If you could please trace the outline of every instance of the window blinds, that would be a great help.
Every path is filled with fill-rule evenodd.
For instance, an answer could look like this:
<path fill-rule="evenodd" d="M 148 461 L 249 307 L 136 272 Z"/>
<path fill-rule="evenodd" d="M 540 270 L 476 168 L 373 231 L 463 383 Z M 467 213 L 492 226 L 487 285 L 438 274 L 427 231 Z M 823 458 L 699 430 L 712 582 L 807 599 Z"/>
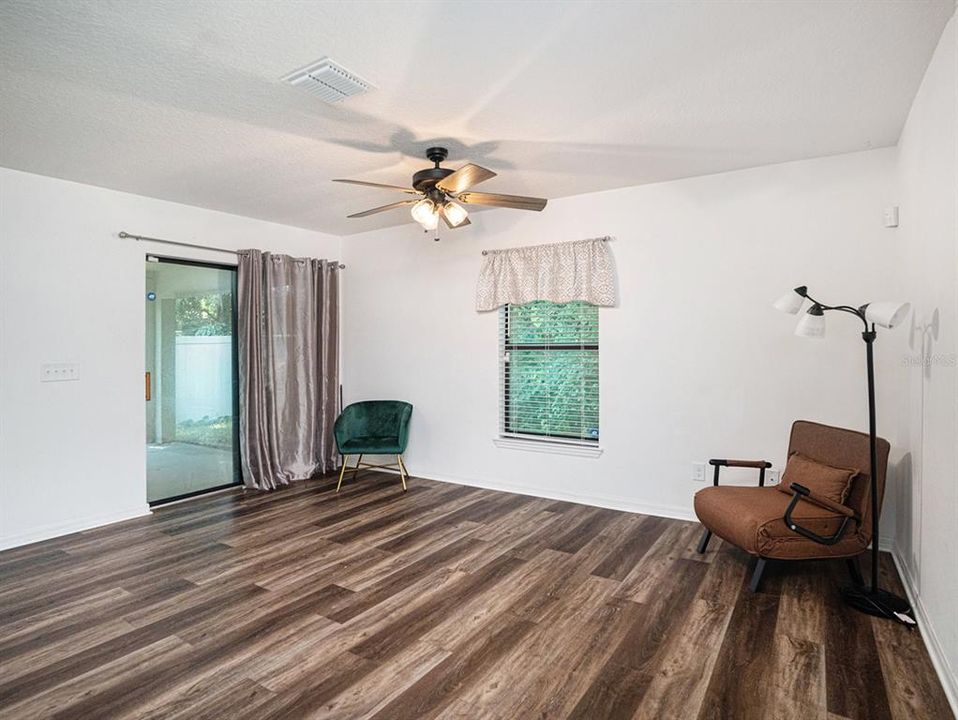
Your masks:
<path fill-rule="evenodd" d="M 502 436 L 593 444 L 597 443 L 599 435 L 598 380 L 599 368 L 598 307 L 585 302 L 553 303 L 545 301 L 536 301 L 520 305 L 506 304 L 500 308 L 500 371 L 501 385 L 500 404 L 501 432 Z"/>

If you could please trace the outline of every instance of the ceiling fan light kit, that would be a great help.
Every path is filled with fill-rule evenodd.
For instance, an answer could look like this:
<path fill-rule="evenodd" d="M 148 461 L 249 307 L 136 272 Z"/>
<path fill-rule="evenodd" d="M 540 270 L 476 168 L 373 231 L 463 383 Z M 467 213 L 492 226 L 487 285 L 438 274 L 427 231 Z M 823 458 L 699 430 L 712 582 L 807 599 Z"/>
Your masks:
<path fill-rule="evenodd" d="M 467 211 L 460 203 L 536 211 L 540 211 L 547 205 L 547 200 L 542 198 L 486 193 L 469 192 L 470 188 L 496 176 L 494 172 L 473 164 L 467 164 L 457 170 L 439 167 L 448 155 L 447 149 L 442 147 L 429 147 L 425 155 L 435 166 L 414 172 L 411 189 L 400 186 L 345 179 L 334 179 L 338 182 L 392 190 L 417 195 L 422 198 L 401 201 L 353 214 L 349 218 L 364 217 L 400 207 L 411 205 L 411 217 L 426 230 L 437 230 L 440 218 L 451 230 L 471 224 Z"/>
<path fill-rule="evenodd" d="M 417 202 L 411 209 L 411 214 L 414 220 L 428 230 L 437 229 L 439 217 L 438 209 L 433 201 L 429 199 L 424 199 Z"/>

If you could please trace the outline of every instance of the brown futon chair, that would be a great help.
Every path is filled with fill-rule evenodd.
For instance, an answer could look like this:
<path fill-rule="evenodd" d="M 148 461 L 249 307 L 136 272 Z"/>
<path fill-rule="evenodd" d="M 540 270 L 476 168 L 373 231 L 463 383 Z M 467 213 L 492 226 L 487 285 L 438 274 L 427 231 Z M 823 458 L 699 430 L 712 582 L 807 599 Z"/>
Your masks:
<path fill-rule="evenodd" d="M 871 535 L 869 434 L 807 421 L 796 421 L 792 427 L 788 451 L 788 462 L 780 486 L 764 487 L 765 470 L 772 465 L 766 461 L 714 459 L 709 462 L 715 468 L 713 485 L 696 493 L 694 503 L 696 515 L 706 529 L 697 551 L 704 554 L 713 533 L 757 558 L 749 588 L 753 593 L 758 589 L 767 561 L 842 558 L 848 560 L 848 568 L 854 582 L 862 584 L 857 558 L 868 548 Z M 719 486 L 720 467 L 746 467 L 759 469 L 759 487 Z M 878 437 L 876 474 L 880 510 L 885 480 L 890 443 Z M 834 488 L 844 478 L 848 480 L 843 492 Z"/>

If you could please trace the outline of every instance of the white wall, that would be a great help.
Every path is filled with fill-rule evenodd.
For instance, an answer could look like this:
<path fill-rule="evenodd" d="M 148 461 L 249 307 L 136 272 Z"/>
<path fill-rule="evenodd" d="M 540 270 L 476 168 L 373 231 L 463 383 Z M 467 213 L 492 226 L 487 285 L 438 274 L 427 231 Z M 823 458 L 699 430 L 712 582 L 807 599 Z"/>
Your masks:
<path fill-rule="evenodd" d="M 118 239 L 118 230 L 230 248 L 255 247 L 299 255 L 333 258 L 339 256 L 339 238 L 304 230 L 0 168 L 0 418 L 0 549 L 146 513 L 144 370 L 144 258 L 146 253 L 235 263 L 231 255 L 187 250 Z M 80 362 L 79 382 L 39 383 L 40 363 L 61 361 Z"/>
<path fill-rule="evenodd" d="M 415 404 L 407 464 L 412 474 L 680 517 L 691 517 L 692 494 L 703 485 L 690 481 L 690 462 L 715 457 L 768 458 L 782 466 L 791 421 L 802 417 L 856 428 L 867 428 L 863 344 L 854 319 L 831 316 L 828 341 L 819 342 L 793 337 L 795 318 L 775 312 L 769 304 L 785 291 L 804 282 L 825 301 L 855 302 L 886 295 L 892 264 L 887 260 L 897 236 L 882 226 L 882 209 L 894 200 L 895 149 L 885 149 L 568 198 L 552 202 L 542 214 L 503 210 L 475 213 L 469 229 L 447 232 L 438 244 L 412 224 L 343 238 L 343 251 L 350 268 L 344 303 L 345 401 L 381 397 L 403 398 Z M 600 310 L 601 458 L 592 459 L 497 448 L 492 442 L 497 430 L 497 315 L 474 310 L 474 291 L 483 249 L 547 243 L 611 234 L 620 287 L 619 307 Z"/>
<path fill-rule="evenodd" d="M 924 635 L 958 713 L 958 487 L 958 256 L 958 21 L 953 17 L 945 30 L 916 97 L 899 144 L 901 225 L 897 244 L 895 281 L 901 297 L 912 301 L 918 329 L 911 344 L 907 333 L 900 334 L 888 352 L 888 366 L 896 369 L 895 384 L 901 391 L 894 437 L 899 512 L 896 554 L 924 621 Z M 939 324 L 937 340 L 921 332 L 920 326 L 930 323 L 937 312 Z"/>

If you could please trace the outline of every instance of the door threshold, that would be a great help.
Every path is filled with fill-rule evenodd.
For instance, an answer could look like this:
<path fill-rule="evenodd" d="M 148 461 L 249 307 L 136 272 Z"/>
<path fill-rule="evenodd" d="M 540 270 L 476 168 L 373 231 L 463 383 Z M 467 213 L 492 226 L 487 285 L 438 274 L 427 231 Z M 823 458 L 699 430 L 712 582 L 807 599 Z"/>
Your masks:
<path fill-rule="evenodd" d="M 147 502 L 151 510 L 155 508 L 162 507 L 183 502 L 205 496 L 221 493 L 232 490 L 242 488 L 243 484 L 234 483 L 226 485 L 192 492 L 170 498 Z"/>

